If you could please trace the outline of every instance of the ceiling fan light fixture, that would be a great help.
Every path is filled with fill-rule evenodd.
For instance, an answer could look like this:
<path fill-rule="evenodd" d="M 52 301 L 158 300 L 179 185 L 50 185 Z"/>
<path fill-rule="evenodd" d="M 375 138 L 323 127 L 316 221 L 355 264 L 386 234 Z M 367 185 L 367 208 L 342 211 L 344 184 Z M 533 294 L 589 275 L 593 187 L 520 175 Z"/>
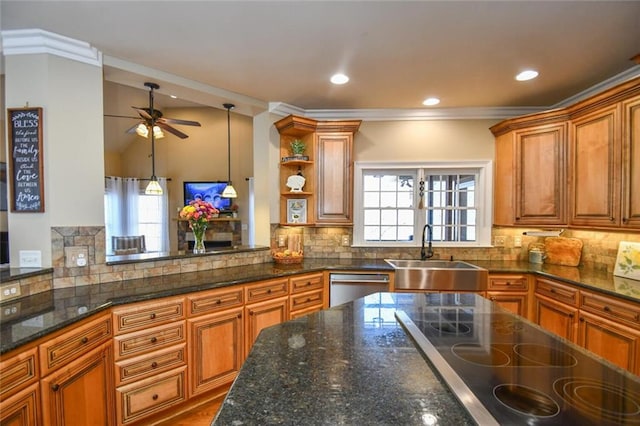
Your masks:
<path fill-rule="evenodd" d="M 152 176 L 152 177 L 147 186 L 145 190 L 145 194 L 148 195 L 161 195 L 163 194 L 163 190 L 155 176 Z"/>
<path fill-rule="evenodd" d="M 148 138 L 149 131 L 147 127 L 144 123 L 140 123 L 136 128 L 136 133 L 140 136 L 146 138 Z"/>
<path fill-rule="evenodd" d="M 165 135 L 162 130 L 159 126 L 154 126 L 153 131 L 155 139 L 160 139 L 165 137 Z"/>

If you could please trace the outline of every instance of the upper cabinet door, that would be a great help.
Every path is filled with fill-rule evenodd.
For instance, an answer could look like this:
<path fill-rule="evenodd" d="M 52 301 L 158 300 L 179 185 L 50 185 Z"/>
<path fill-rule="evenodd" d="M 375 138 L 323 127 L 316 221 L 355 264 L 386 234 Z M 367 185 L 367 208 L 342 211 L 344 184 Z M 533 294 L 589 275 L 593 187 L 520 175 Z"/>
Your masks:
<path fill-rule="evenodd" d="M 352 215 L 353 161 L 352 157 L 353 133 L 318 133 L 317 138 L 317 185 L 317 202 L 316 223 L 352 224 Z"/>
<path fill-rule="evenodd" d="M 515 224 L 519 225 L 532 224 L 560 225 L 566 224 L 565 206 L 566 202 L 566 178 L 565 174 L 566 154 L 566 123 L 553 124 L 517 131 L 515 141 L 515 169 L 516 175 L 515 186 Z"/>
<path fill-rule="evenodd" d="M 621 166 L 620 137 L 620 113 L 621 105 L 618 103 L 585 115 L 572 120 L 570 126 L 570 216 L 570 225 L 579 226 L 608 227 L 619 226 L 621 222 L 620 211 Z"/>
<path fill-rule="evenodd" d="M 622 144 L 623 167 L 622 186 L 622 226 L 632 228 L 640 228 L 640 96 L 638 96 L 623 103 L 623 133 Z"/>

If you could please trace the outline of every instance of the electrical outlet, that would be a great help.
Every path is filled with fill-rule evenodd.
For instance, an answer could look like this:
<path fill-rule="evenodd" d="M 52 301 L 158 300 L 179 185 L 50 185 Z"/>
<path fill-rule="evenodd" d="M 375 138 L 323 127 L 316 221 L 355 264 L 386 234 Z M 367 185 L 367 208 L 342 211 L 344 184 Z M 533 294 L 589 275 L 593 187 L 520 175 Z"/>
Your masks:
<path fill-rule="evenodd" d="M 284 247 L 286 244 L 286 235 L 279 235 L 278 238 L 278 247 Z"/>
<path fill-rule="evenodd" d="M 514 239 L 514 247 L 518 248 L 522 247 L 522 237 L 520 236 L 515 236 Z"/>
<path fill-rule="evenodd" d="M 88 248 L 84 246 L 75 246 L 71 247 L 64 247 L 65 257 L 65 267 L 69 268 L 78 267 L 82 267 L 87 266 L 88 260 Z"/>
<path fill-rule="evenodd" d="M 37 250 L 19 250 L 19 266 L 22 268 L 38 268 L 42 266 L 41 251 Z"/>
<path fill-rule="evenodd" d="M 349 246 L 350 242 L 349 235 L 342 235 L 341 242 L 342 246 Z"/>
<path fill-rule="evenodd" d="M 494 235 L 494 246 L 497 247 L 504 247 L 505 245 L 505 236 L 500 236 L 496 235 L 495 237 Z"/>
<path fill-rule="evenodd" d="M 19 284 L 18 283 L 14 283 L 14 284 L 7 285 L 3 287 L 2 287 L 0 300 L 6 300 L 18 297 L 21 295 L 21 288 Z"/>

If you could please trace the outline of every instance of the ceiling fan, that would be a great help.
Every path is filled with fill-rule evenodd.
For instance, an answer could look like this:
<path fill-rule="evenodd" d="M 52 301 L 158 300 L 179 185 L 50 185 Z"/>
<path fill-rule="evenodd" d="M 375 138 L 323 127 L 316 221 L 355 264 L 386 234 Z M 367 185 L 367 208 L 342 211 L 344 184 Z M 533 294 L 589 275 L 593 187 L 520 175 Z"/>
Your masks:
<path fill-rule="evenodd" d="M 157 128 L 166 131 L 175 135 L 182 139 L 188 138 L 188 135 L 170 125 L 202 126 L 199 122 L 187 120 L 175 119 L 164 117 L 161 111 L 154 108 L 154 90 L 159 89 L 159 85 L 152 82 L 145 82 L 143 85 L 149 88 L 149 107 L 138 107 L 132 106 L 133 109 L 137 111 L 140 117 L 133 117 L 113 115 L 105 115 L 113 117 L 141 119 L 142 120 L 127 130 L 126 133 L 137 133 L 146 138 L 148 132 L 153 131 L 156 139 L 163 136 Z"/>

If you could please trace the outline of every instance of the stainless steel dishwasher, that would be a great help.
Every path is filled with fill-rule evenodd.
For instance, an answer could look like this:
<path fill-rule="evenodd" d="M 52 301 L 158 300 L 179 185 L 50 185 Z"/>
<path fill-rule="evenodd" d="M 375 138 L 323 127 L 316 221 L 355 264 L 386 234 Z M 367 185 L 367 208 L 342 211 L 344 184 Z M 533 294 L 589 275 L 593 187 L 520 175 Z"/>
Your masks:
<path fill-rule="evenodd" d="M 330 273 L 330 307 L 349 302 L 373 293 L 389 291 L 389 273 L 364 273 L 360 274 Z"/>

